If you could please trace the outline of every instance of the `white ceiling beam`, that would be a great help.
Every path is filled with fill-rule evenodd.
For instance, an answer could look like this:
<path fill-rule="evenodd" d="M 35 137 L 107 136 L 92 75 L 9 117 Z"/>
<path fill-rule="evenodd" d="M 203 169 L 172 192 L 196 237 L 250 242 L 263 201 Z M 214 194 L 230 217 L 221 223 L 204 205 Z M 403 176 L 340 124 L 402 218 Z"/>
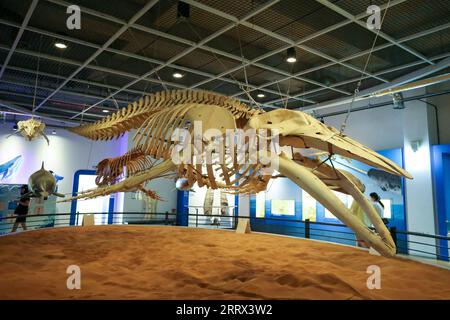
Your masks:
<path fill-rule="evenodd" d="M 330 9 L 343 16 L 349 20 L 356 23 L 367 30 L 373 33 L 377 34 L 381 37 L 413 55 L 432 65 L 434 63 L 426 57 L 420 53 L 405 45 L 399 43 L 393 38 L 380 30 L 373 29 L 368 29 L 365 23 L 361 21 L 351 14 L 340 7 L 332 3 L 327 0 L 315 0 Z"/>
<path fill-rule="evenodd" d="M 377 79 L 383 82 L 388 82 L 387 80 L 373 75 L 368 72 L 366 72 L 361 69 L 341 61 L 335 58 L 302 44 L 303 43 L 343 26 L 351 23 L 351 21 L 343 23 L 339 23 L 325 29 L 324 32 L 320 31 L 311 36 L 295 41 L 284 36 L 268 30 L 252 23 L 246 21 L 241 23 L 242 25 L 278 40 L 281 40 L 289 45 L 285 48 L 282 49 L 285 50 L 290 47 L 296 47 L 333 62 L 334 64 L 338 64 Z M 185 0 L 183 1 L 201 9 L 223 17 L 232 21 L 234 21 L 238 18 L 224 13 L 218 10 L 193 0 Z M 295 75 L 297 76 L 288 75 L 287 79 L 294 78 L 305 81 L 305 78 Z M 248 65 L 252 64 L 256 66 L 255 62 L 261 60 L 261 56 L 248 62 Z M 282 51 L 278 49 L 270 53 L 266 54 L 265 53 L 264 58 L 276 53 L 281 52 Z M 403 0 L 399 1 L 394 1 L 388 6 L 391 7 L 407 0 Z M 190 87 L 197 87 L 210 81 L 206 80 Z M 321 86 L 334 91 L 339 91 L 334 88 L 329 87 L 322 84 L 319 86 Z M 366 17 L 368 14 L 365 13 L 358 15 L 358 18 Z M 239 70 L 237 67 L 232 69 L 232 72 Z M 344 91 L 339 92 L 350 95 L 352 94 Z M 221 77 L 229 72 L 220 74 Z M 389 7 L 386 5 L 381 6 L 384 8 Z M 313 84 L 317 84 L 317 82 Z"/>
<path fill-rule="evenodd" d="M 141 25 L 134 24 L 130 27 L 162 38 L 167 39 L 189 46 L 197 46 L 196 48 L 220 55 L 239 62 L 240 64 L 239 69 L 242 68 L 242 63 L 247 63 L 249 60 L 233 54 L 209 47 L 204 44 L 200 44 L 183 38 Z M 82 12 L 101 18 L 114 23 L 125 24 L 125 22 L 117 18 L 89 8 L 80 7 Z M 285 76 L 290 76 L 290 73 L 273 67 L 262 64 L 253 64 L 262 69 L 276 73 Z M 46 1 L 63 6 L 71 5 L 69 3 L 63 0 L 46 0 Z M 302 81 L 317 85 L 324 85 L 314 81 L 304 78 L 298 78 Z M 348 95 L 351 93 L 340 92 Z M 313 101 L 304 101 L 306 102 L 313 103 Z M 213 79 L 217 79 L 215 75 Z M 275 93 L 279 95 L 279 91 Z"/>
<path fill-rule="evenodd" d="M 224 72 L 218 75 L 218 79 L 219 78 L 231 73 L 235 72 L 244 67 L 255 64 L 257 62 L 265 59 L 275 54 L 285 51 L 293 45 L 289 44 L 280 48 L 266 53 L 247 62 L 245 62 L 243 66 L 238 66 Z M 321 36 L 329 32 L 336 30 L 345 26 L 352 23 L 352 21 L 346 20 L 338 23 L 318 31 L 314 33 L 294 42 L 296 46 Z M 397 5 L 408 0 L 394 0 L 387 4 L 380 5 L 381 10 Z M 332 62 L 316 67 L 321 69 L 327 67 L 335 65 L 337 63 Z M 298 74 L 288 76 L 279 80 L 278 83 L 295 77 L 300 74 L 296 73 Z M 365 11 L 357 16 L 358 19 L 363 19 L 369 15 Z M 217 78 L 214 78 L 210 80 L 208 79 L 195 85 L 197 86 L 202 85 Z M 263 85 L 255 89 L 258 90 L 262 87 L 264 87 L 267 85 Z M 237 94 L 238 95 L 242 95 L 242 92 Z"/>
<path fill-rule="evenodd" d="M 405 69 L 427 63 L 422 60 L 417 60 L 407 64 L 394 67 L 393 68 L 385 69 L 375 73 L 375 74 L 380 75 L 386 74 L 397 71 Z M 340 82 L 332 85 L 339 86 L 359 81 L 362 77 L 356 77 L 351 79 Z M 435 61 L 450 57 L 450 52 L 445 54 L 441 54 L 430 58 L 431 61 Z M 324 89 L 314 89 L 300 94 L 298 95 L 307 95 L 318 92 Z M 268 104 L 278 103 L 283 101 L 283 99 L 276 99 L 266 102 Z M 365 76 L 367 77 L 363 77 L 363 81 L 369 77 Z"/>
<path fill-rule="evenodd" d="M 450 22 L 442 25 L 431 28 L 412 35 L 406 36 L 396 41 L 399 43 L 404 43 L 410 41 L 450 28 Z M 365 55 L 369 53 L 371 49 L 352 55 L 342 59 L 345 60 L 349 60 L 357 58 Z M 319 88 L 302 93 L 293 96 L 297 98 L 302 97 L 311 93 L 321 91 L 325 89 Z M 361 78 L 359 77 L 353 79 L 333 84 L 331 87 L 339 86 L 345 84 L 357 81 Z M 375 47 L 373 51 L 374 52 L 393 46 L 395 45 L 391 43 L 387 43 L 382 45 Z M 316 71 L 322 68 L 324 66 L 319 66 L 298 72 L 301 74 Z M 387 73 L 387 71 L 392 69 L 387 69 L 373 74 L 378 75 Z M 285 99 L 275 99 L 266 103 L 270 104 L 276 102 L 282 101 Z M 272 85 L 278 82 L 274 81 L 261 86 Z M 437 59 L 431 57 L 429 60 L 433 62 Z M 422 60 L 418 60 L 426 64 L 426 62 Z M 367 79 L 369 77 L 363 77 L 363 79 Z M 406 64 L 406 66 L 410 64 Z"/>
<path fill-rule="evenodd" d="M 50 120 L 64 124 L 80 125 L 79 124 L 79 123 L 74 121 L 62 119 L 57 118 L 49 116 L 45 114 L 37 112 L 38 113 L 32 113 L 32 111 L 27 109 L 23 107 L 21 107 L 11 102 L 6 101 L 0 99 L 0 106 L 4 107 L 8 109 L 13 110 L 24 115 L 25 116 L 36 116 L 41 118 Z"/>
<path fill-rule="evenodd" d="M 49 105 L 44 105 L 40 110 L 45 109 L 47 110 L 60 112 L 70 114 L 74 114 L 78 112 L 78 111 L 48 106 Z M 30 104 L 28 104 L 16 101 L 6 100 L 2 100 L 7 103 L 11 103 L 20 106 L 30 106 Z M 104 114 L 89 113 L 85 113 L 85 116 L 88 116 L 98 118 L 103 118 Z M 33 95 L 24 94 L 20 93 L 16 93 L 15 95 L 22 97 L 28 98 L 32 98 L 35 96 Z M 4 91 L 0 90 L 0 94 L 11 94 L 11 92 Z M 45 113 L 40 113 L 43 114 Z"/>
<path fill-rule="evenodd" d="M 436 63 L 402 76 L 386 84 L 382 84 L 360 91 L 355 101 L 358 101 L 366 99 L 371 98 L 371 94 L 380 91 L 389 89 L 420 79 L 437 72 L 450 67 L 450 57 Z M 330 101 L 318 104 L 311 108 L 306 109 L 309 111 L 315 111 L 351 103 L 352 98 L 346 98 L 342 99 L 337 99 Z"/>
<path fill-rule="evenodd" d="M 132 81 L 107 97 L 107 98 L 111 98 L 116 94 L 127 88 L 148 77 L 152 75 L 165 67 L 181 58 L 222 34 L 235 27 L 236 23 L 237 22 L 233 22 L 224 27 L 203 39 L 194 46 L 192 46 L 184 50 L 170 59 L 163 65 L 158 66 L 136 79 Z M 267 3 L 261 6 L 257 9 L 251 12 L 239 21 L 244 21 L 252 17 L 265 10 L 281 0 L 272 0 Z M 90 109 L 103 102 L 106 99 L 103 99 L 85 109 L 86 111 Z M 84 113 L 82 112 L 77 115 L 71 118 L 75 118 Z"/>
<path fill-rule="evenodd" d="M 28 26 L 25 30 L 39 34 L 45 35 L 50 37 L 54 37 L 66 41 L 97 49 L 101 48 L 101 46 L 93 43 L 62 35 L 37 28 Z M 104 52 L 109 52 L 131 58 L 147 62 L 154 64 L 161 65 L 165 63 L 163 61 L 148 57 L 132 53 L 111 48 L 106 48 Z M 191 73 L 210 78 L 217 76 L 203 71 L 190 68 L 179 65 L 174 64 L 170 64 L 168 67 Z M 14 22 L 8 21 L 0 18 L 0 24 L 6 25 L 19 28 L 21 26 Z M 231 84 L 248 85 L 244 83 L 226 77 L 220 79 Z M 273 94 L 280 95 L 277 91 L 269 89 L 262 89 L 262 91 Z M 256 89 L 257 85 L 248 84 L 249 89 Z M 288 97 L 288 95 L 282 94 L 283 97 Z M 290 97 L 288 98 L 296 100 L 296 98 Z M 75 78 L 71 80 L 74 81 Z M 312 103 L 314 101 L 309 101 Z"/>
<path fill-rule="evenodd" d="M 48 60 L 76 66 L 80 66 L 83 64 L 81 62 L 40 53 L 23 49 L 16 49 L 16 52 L 22 54 L 30 56 L 43 58 Z M 94 65 L 89 65 L 85 68 L 91 69 L 102 72 L 116 75 L 133 79 L 138 79 L 140 75 L 137 75 L 126 72 L 108 68 Z M 183 89 L 187 89 L 188 87 L 184 85 L 177 83 L 165 81 L 162 81 L 158 79 L 146 78 L 142 81 L 161 84 L 168 85 L 175 88 Z M 0 46 L 0 50 L 8 50 L 11 48 L 1 45 Z M 120 91 L 140 92 L 128 88 Z M 241 98 L 237 99 L 247 103 L 251 103 L 251 101 Z M 76 82 L 85 81 L 79 79 L 74 78 L 72 81 Z M 261 104 L 261 106 L 266 107 L 272 107 L 271 105 Z M 118 90 L 123 89 L 120 87 L 115 87 L 109 86 Z M 146 93 L 139 92 L 139 95 L 145 95 Z M 94 83 L 94 85 L 98 85 L 98 83 Z M 41 71 L 40 74 L 44 74 Z"/>
<path fill-rule="evenodd" d="M 402 43 L 416 39 L 437 32 L 450 28 L 450 23 L 447 23 L 440 26 L 435 27 L 397 40 L 398 43 Z M 300 71 L 292 76 L 305 74 L 313 72 L 335 64 L 330 62 L 330 63 L 323 65 Z M 365 55 L 370 53 L 370 49 L 342 58 L 340 61 L 346 61 L 354 59 Z M 372 52 L 379 51 L 386 48 L 394 46 L 394 44 L 388 42 L 382 45 L 375 47 Z M 285 78 L 287 79 L 273 81 L 262 85 L 256 88 L 255 90 L 262 90 L 265 86 L 269 86 L 278 83 L 278 82 L 287 80 L 290 78 Z M 298 97 L 303 96 L 311 92 L 309 91 L 303 94 L 299 95 L 294 95 L 294 97 Z M 321 88 L 313 89 L 313 92 L 325 90 Z M 337 84 L 329 85 L 332 87 L 341 85 L 341 83 Z M 379 72 L 375 72 L 374 75 L 379 75 Z M 367 75 L 364 79 L 370 78 Z M 283 99 L 278 99 L 279 102 Z M 429 59 L 429 60 L 433 61 L 433 59 Z M 241 93 L 236 94 L 240 95 Z"/>
<path fill-rule="evenodd" d="M 38 3 L 38 0 L 33 0 L 30 5 L 28 9 L 24 19 L 21 25 L 9 52 L 5 60 L 2 64 L 3 64 L 3 66 L 0 70 L 0 79 L 1 79 L 4 73 L 6 66 L 8 65 L 11 58 L 18 44 L 22 37 L 23 33 L 25 30 Z"/>
<path fill-rule="evenodd" d="M 43 104 L 60 90 L 78 74 L 82 70 L 88 65 L 107 48 L 129 28 L 133 24 L 155 5 L 157 4 L 159 0 L 151 0 L 146 3 L 146 5 L 133 16 L 126 25 L 124 25 L 112 36 L 93 54 L 78 68 L 64 81 L 63 81 L 59 87 L 52 92 L 49 96 L 39 103 L 33 110 L 34 111 L 38 110 Z"/>

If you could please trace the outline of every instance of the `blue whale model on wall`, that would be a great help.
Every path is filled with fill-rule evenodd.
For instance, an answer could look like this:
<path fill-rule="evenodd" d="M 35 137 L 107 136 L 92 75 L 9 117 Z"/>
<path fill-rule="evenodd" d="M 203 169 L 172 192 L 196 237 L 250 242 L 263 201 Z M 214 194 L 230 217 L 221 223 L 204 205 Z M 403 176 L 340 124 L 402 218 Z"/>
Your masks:
<path fill-rule="evenodd" d="M 15 173 L 16 173 L 22 162 L 22 156 L 20 155 L 0 165 L 0 180 L 1 180 L 5 179 L 11 176 Z"/>

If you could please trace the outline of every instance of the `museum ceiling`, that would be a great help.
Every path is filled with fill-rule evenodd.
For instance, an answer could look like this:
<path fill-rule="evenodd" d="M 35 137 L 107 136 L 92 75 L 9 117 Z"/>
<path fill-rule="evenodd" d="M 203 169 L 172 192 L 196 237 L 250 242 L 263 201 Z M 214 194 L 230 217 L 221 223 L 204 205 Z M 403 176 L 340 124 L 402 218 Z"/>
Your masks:
<path fill-rule="evenodd" d="M 363 70 L 376 33 L 365 26 L 367 18 L 366 9 L 372 4 L 389 7 L 362 82 L 361 89 L 388 82 L 413 71 L 436 63 L 450 55 L 450 1 L 446 0 L 234 0 L 186 0 L 190 10 L 176 1 L 114 0 L 105 1 L 81 0 L 68 2 L 60 0 L 1 0 L 0 5 L 0 110 L 11 110 L 11 106 L 57 119 L 75 122 L 97 120 L 146 94 L 167 89 L 187 88 L 210 90 L 240 99 L 249 103 L 254 100 L 266 108 L 294 108 L 306 109 L 314 104 L 338 98 L 351 96 Z M 66 24 L 68 18 L 67 7 L 74 4 L 81 8 L 81 29 L 68 30 Z M 295 55 L 296 63 L 286 61 L 287 55 Z M 57 48 L 55 44 L 64 44 L 66 49 Z"/>

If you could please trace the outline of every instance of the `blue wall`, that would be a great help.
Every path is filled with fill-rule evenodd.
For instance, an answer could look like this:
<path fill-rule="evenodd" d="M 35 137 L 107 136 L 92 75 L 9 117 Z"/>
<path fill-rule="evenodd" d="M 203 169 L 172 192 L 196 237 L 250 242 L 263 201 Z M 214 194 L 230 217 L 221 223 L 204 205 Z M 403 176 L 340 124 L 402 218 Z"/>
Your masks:
<path fill-rule="evenodd" d="M 189 192 L 187 191 L 177 190 L 177 225 L 182 226 L 188 226 L 189 222 L 188 209 L 189 196 Z"/>
<path fill-rule="evenodd" d="M 432 167 L 436 210 L 437 214 L 437 231 L 439 235 L 446 236 L 449 232 L 446 220 L 449 220 L 450 214 L 450 145 L 437 145 L 432 147 L 431 151 L 432 153 Z M 440 246 L 438 253 L 441 257 L 439 258 L 449 261 L 448 248 L 448 241 L 442 240 L 438 242 Z"/>

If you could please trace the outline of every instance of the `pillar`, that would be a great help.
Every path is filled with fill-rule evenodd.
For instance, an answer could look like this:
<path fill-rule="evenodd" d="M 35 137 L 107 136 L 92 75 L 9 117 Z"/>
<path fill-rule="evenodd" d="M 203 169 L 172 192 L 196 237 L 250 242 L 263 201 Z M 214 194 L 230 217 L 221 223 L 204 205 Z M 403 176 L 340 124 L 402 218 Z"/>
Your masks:
<path fill-rule="evenodd" d="M 405 102 L 405 108 L 403 112 L 404 156 L 405 169 L 415 178 L 412 180 L 405 179 L 406 209 L 406 216 L 407 230 L 413 232 L 417 232 L 429 234 L 436 234 L 436 218 L 434 205 L 432 173 L 431 168 L 431 146 L 436 138 L 436 129 L 434 113 L 432 108 L 423 101 L 416 100 Z M 436 254 L 436 247 L 413 243 L 408 243 L 410 254 L 419 255 L 431 258 L 436 258 L 427 253 Z M 415 236 L 408 236 L 408 241 L 412 241 L 435 245 L 436 241 L 434 239 Z M 414 96 L 425 92 L 413 91 Z"/>

